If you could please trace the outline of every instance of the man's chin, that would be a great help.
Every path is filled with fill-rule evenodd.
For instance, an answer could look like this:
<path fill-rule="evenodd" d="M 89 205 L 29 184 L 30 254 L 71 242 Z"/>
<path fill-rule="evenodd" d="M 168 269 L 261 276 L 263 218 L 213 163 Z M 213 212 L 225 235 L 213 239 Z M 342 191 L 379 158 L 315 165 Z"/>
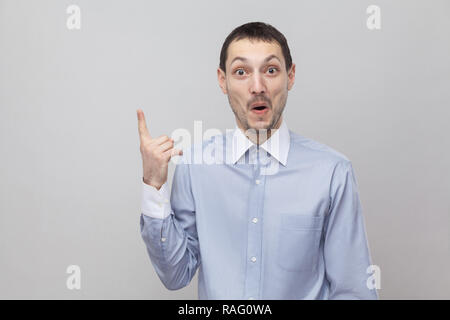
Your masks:
<path fill-rule="evenodd" d="M 249 128 L 255 130 L 268 130 L 270 127 L 270 121 L 255 121 L 257 122 L 253 122 L 249 123 Z"/>

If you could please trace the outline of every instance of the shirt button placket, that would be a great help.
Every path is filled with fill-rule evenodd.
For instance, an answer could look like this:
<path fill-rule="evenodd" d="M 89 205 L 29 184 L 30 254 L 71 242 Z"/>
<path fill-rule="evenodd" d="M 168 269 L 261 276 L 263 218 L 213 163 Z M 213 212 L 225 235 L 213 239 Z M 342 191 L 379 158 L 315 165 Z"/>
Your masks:
<path fill-rule="evenodd" d="M 263 206 L 262 206 L 264 194 L 264 177 L 261 177 L 260 172 L 259 154 L 256 154 L 257 160 L 254 166 L 254 182 L 251 188 L 250 197 L 248 228 L 248 239 L 247 250 L 248 256 L 247 260 L 245 294 L 246 297 L 255 299 L 260 296 L 261 263 L 262 263 L 261 255 L 262 249 L 261 247 L 262 243 L 262 223 L 258 223 L 262 216 Z"/>

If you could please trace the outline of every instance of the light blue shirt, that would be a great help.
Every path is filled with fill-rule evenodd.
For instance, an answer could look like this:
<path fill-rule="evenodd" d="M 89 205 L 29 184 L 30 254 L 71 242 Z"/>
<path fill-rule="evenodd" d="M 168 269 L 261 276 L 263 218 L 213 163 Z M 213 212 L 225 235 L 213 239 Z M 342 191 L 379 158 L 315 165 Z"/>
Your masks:
<path fill-rule="evenodd" d="M 143 205 L 140 221 L 141 233 L 153 266 L 162 282 L 168 289 L 175 290 L 187 286 L 198 269 L 198 298 L 204 299 L 378 299 L 377 289 L 369 289 L 368 283 L 371 261 L 357 185 L 351 162 L 342 154 L 325 145 L 292 132 L 283 121 L 279 129 L 259 148 L 249 140 L 239 128 L 212 138 L 185 151 L 175 169 L 170 200 L 164 203 L 164 195 L 168 193 L 166 186 L 159 190 L 144 184 Z"/>

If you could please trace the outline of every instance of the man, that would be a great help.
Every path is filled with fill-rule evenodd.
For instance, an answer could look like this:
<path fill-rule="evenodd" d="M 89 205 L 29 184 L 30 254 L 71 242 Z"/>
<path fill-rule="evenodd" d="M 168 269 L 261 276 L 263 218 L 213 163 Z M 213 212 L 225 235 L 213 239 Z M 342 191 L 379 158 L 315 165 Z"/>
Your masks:
<path fill-rule="evenodd" d="M 167 136 L 152 138 L 148 132 L 142 110 L 137 110 L 143 162 L 143 195 L 140 222 L 142 236 L 152 263 L 160 279 L 168 289 L 174 290 L 187 286 L 198 268 L 199 272 L 199 299 L 378 299 L 377 292 L 367 286 L 370 257 L 354 172 L 350 161 L 343 155 L 327 146 L 292 132 L 282 118 L 289 91 L 294 84 L 295 69 L 285 37 L 273 27 L 267 24 L 256 22 L 242 25 L 231 32 L 223 44 L 217 74 L 220 87 L 227 96 L 236 120 L 235 132 L 214 137 L 186 153 L 174 148 L 174 141 Z M 192 164 L 192 153 L 208 150 L 214 150 L 213 157 L 217 160 L 225 154 L 226 162 Z M 176 165 L 169 202 L 167 182 L 168 162 L 175 155 L 182 155 L 182 160 Z"/>

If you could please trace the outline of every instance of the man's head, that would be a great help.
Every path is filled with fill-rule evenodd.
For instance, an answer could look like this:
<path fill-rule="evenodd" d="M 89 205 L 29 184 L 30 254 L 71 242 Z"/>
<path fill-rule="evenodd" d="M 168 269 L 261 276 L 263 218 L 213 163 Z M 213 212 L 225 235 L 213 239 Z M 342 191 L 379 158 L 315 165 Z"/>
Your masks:
<path fill-rule="evenodd" d="M 284 36 L 272 26 L 261 22 L 251 22 L 238 27 L 232 31 L 223 44 L 220 56 L 220 64 L 217 70 L 219 84 L 223 92 L 228 95 L 230 105 L 235 115 L 238 126 L 245 131 L 249 129 L 259 130 L 264 129 L 278 129 L 281 123 L 283 111 L 287 100 L 288 92 L 293 86 L 295 77 L 295 65 L 292 60 L 287 42 Z"/>

